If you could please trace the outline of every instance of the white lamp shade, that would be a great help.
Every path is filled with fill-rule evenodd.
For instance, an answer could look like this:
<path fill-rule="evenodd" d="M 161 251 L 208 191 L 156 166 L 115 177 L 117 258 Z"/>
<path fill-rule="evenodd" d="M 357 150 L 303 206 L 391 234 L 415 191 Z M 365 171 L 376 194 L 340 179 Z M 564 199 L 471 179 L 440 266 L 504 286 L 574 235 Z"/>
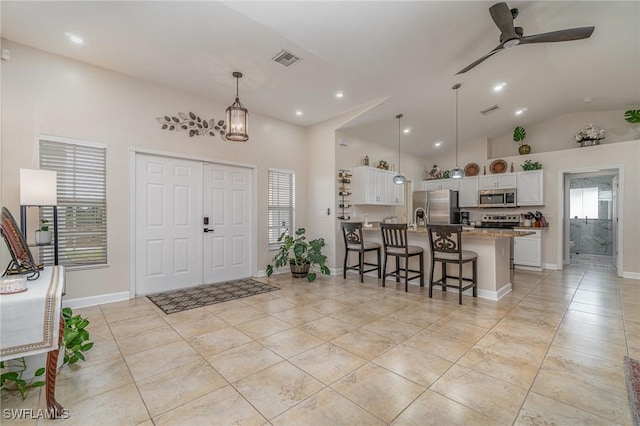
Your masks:
<path fill-rule="evenodd" d="M 57 171 L 26 169 L 20 169 L 20 205 L 43 206 L 52 206 L 57 205 Z"/>

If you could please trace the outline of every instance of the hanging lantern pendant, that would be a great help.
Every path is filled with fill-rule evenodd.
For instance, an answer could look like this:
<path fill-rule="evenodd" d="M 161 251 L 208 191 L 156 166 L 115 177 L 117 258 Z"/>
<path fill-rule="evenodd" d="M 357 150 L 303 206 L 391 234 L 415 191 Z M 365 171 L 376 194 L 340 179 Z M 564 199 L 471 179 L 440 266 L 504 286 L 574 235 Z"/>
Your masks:
<path fill-rule="evenodd" d="M 235 102 L 226 109 L 227 134 L 226 135 L 227 140 L 238 142 L 244 142 L 248 140 L 248 111 L 241 103 L 239 99 L 239 85 L 238 80 L 242 77 L 242 73 L 238 72 L 233 72 L 232 76 L 236 78 L 236 95 Z"/>

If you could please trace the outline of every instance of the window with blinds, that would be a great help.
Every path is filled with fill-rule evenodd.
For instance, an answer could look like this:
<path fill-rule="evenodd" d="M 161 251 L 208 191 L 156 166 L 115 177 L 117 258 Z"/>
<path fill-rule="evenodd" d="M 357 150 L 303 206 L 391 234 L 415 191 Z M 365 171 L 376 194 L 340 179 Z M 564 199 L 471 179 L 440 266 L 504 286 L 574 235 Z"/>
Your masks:
<path fill-rule="evenodd" d="M 283 170 L 271 169 L 268 172 L 268 239 L 269 245 L 273 246 L 277 245 L 277 241 L 282 232 L 288 229 L 293 233 L 293 227 L 295 203 L 295 172 Z"/>
<path fill-rule="evenodd" d="M 57 170 L 58 226 L 59 264 L 70 267 L 107 264 L 107 215 L 106 192 L 106 147 L 90 144 L 49 140 L 40 138 L 40 169 Z M 40 261 L 47 265 L 53 264 L 54 252 L 53 246 L 42 246 L 40 250 Z M 53 223 L 52 209 L 42 208 L 39 215 Z"/>

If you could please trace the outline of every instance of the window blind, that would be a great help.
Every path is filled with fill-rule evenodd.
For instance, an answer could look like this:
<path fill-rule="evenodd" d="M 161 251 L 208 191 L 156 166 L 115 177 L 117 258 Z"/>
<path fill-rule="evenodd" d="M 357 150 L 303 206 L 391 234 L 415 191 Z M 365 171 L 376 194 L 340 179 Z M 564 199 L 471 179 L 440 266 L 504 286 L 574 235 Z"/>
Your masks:
<path fill-rule="evenodd" d="M 277 245 L 277 241 L 282 232 L 288 229 L 293 233 L 293 226 L 295 203 L 295 174 L 291 171 L 270 169 L 268 173 L 268 239 L 269 245 Z"/>
<path fill-rule="evenodd" d="M 79 266 L 107 264 L 107 214 L 106 191 L 106 148 L 73 143 L 56 142 L 40 139 L 40 168 L 57 171 L 58 227 L 59 264 L 67 266 Z M 40 250 L 40 261 L 48 266 L 54 263 L 54 246 L 42 246 Z M 53 209 L 40 209 L 40 216 L 53 224 Z"/>

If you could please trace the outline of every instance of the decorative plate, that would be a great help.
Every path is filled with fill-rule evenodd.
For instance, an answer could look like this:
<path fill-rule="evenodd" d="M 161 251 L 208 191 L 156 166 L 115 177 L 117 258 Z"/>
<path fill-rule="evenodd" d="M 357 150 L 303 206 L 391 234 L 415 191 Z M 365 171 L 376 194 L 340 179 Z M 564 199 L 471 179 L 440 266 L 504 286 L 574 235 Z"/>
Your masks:
<path fill-rule="evenodd" d="M 491 163 L 490 168 L 490 172 L 493 174 L 500 174 L 506 172 L 507 168 L 507 163 L 503 160 L 499 159 L 501 160 L 496 160 Z"/>
<path fill-rule="evenodd" d="M 465 176 L 471 176 L 469 177 L 477 176 L 479 173 L 479 168 L 478 164 L 474 163 L 470 163 L 465 166 L 464 170 Z"/>

